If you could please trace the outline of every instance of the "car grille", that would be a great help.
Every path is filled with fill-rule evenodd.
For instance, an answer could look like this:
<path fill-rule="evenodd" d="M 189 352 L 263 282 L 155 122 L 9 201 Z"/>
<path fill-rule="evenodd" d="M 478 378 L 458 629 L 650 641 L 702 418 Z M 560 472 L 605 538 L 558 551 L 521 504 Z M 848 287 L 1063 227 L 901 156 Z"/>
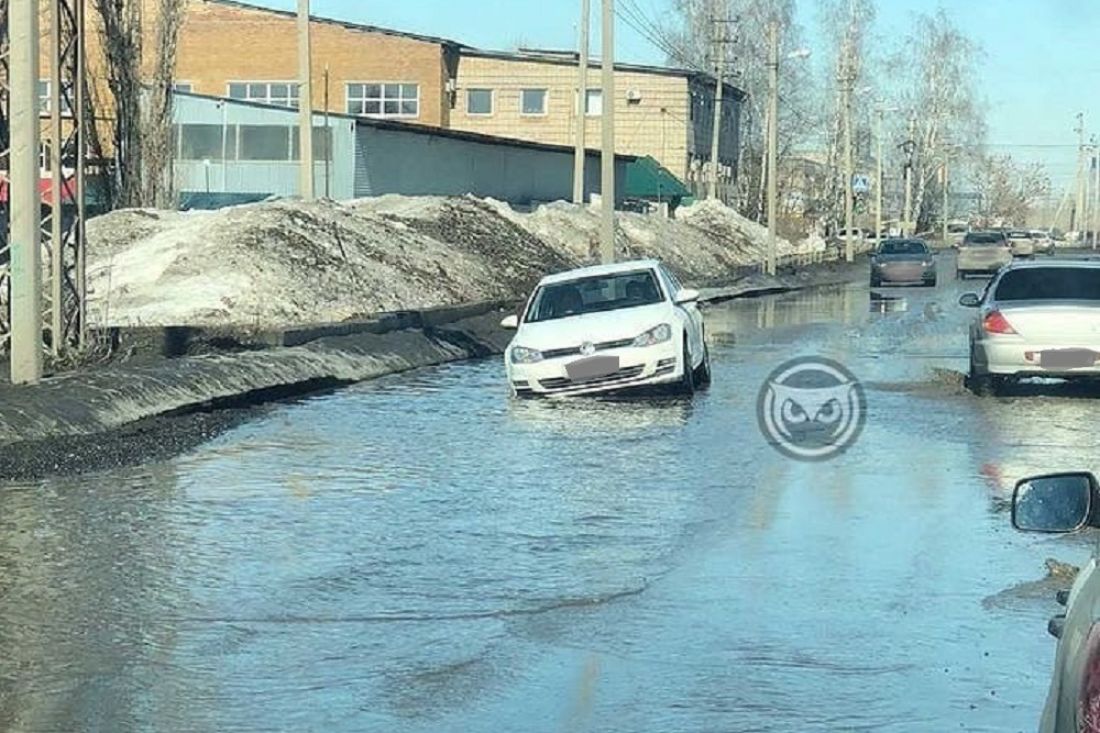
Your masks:
<path fill-rule="evenodd" d="M 566 391 L 572 389 L 580 389 L 603 385 L 636 378 L 641 375 L 645 365 L 637 365 L 623 368 L 609 375 L 594 378 L 575 380 L 564 377 L 540 379 L 539 384 L 548 391 Z"/>
<path fill-rule="evenodd" d="M 580 346 L 548 350 L 542 352 L 544 358 L 549 359 L 581 354 L 581 350 Z M 602 342 L 594 344 L 595 351 L 600 351 L 618 348 L 628 347 L 633 343 L 633 339 L 622 339 L 620 340 Z"/>

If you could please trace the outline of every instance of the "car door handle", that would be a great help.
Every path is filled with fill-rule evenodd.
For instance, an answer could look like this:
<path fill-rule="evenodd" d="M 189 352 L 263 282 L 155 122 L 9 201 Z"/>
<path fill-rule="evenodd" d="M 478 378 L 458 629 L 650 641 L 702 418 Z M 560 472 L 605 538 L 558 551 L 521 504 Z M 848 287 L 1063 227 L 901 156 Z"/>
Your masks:
<path fill-rule="evenodd" d="M 1055 596 L 1057 603 L 1063 606 L 1067 606 L 1070 591 L 1068 589 L 1064 589 L 1056 592 L 1056 596 Z"/>
<path fill-rule="evenodd" d="M 1052 617 L 1048 622 L 1048 633 L 1056 638 L 1061 638 L 1064 630 L 1066 619 L 1065 613 Z"/>

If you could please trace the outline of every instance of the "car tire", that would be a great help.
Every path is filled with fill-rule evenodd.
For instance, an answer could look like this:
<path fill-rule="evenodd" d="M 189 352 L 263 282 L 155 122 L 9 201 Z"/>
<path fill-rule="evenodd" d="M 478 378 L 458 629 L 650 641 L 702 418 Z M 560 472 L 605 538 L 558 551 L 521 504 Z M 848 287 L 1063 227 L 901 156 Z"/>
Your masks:
<path fill-rule="evenodd" d="M 881 287 L 881 279 L 874 276 L 870 276 L 869 286 L 873 288 L 877 287 Z"/>
<path fill-rule="evenodd" d="M 1008 382 L 1008 378 L 1002 375 L 977 372 L 972 353 L 971 354 L 969 368 L 965 381 L 966 387 L 976 396 L 980 397 L 999 396 L 1003 394 Z"/>
<path fill-rule="evenodd" d="M 691 355 L 685 338 L 683 342 L 682 353 L 682 357 L 684 365 L 679 387 L 679 391 L 686 396 L 690 396 L 694 394 L 697 386 L 695 374 L 695 370 L 692 366 Z"/>
<path fill-rule="evenodd" d="M 935 288 L 937 284 L 937 279 L 938 278 L 934 277 L 930 279 L 925 281 L 924 284 L 927 287 Z"/>
<path fill-rule="evenodd" d="M 704 342 L 704 350 L 702 363 L 695 371 L 694 379 L 696 384 L 702 387 L 708 386 L 712 379 L 709 350 Z"/>

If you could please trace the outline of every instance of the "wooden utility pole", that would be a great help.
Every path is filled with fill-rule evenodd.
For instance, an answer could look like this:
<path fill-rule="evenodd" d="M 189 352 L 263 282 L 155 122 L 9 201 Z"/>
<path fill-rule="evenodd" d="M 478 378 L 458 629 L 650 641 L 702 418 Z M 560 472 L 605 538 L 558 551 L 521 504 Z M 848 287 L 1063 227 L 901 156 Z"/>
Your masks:
<path fill-rule="evenodd" d="M 905 187 L 904 220 L 901 233 L 904 237 L 911 234 L 912 204 L 912 184 L 913 154 L 916 144 L 914 140 L 916 120 L 911 116 L 909 121 L 908 138 L 905 144 L 906 159 L 905 166 Z"/>
<path fill-rule="evenodd" d="M 726 40 L 726 9 L 724 0 L 712 0 L 713 4 L 712 30 L 713 38 L 712 46 L 716 62 L 716 86 L 712 121 L 711 154 L 708 183 L 708 199 L 718 199 L 718 176 L 724 89 L 724 81 L 726 58 L 725 48 Z"/>
<path fill-rule="evenodd" d="M 777 271 L 777 166 L 778 144 L 777 121 L 778 115 L 779 25 L 776 20 L 772 20 L 768 27 L 769 57 L 769 77 L 768 148 L 767 180 L 768 194 L 767 208 L 768 230 L 767 274 L 775 275 Z"/>
<path fill-rule="evenodd" d="M 15 385 L 39 382 L 42 375 L 42 347 L 43 329 L 41 284 L 39 157 L 40 132 L 38 82 L 39 78 L 39 0 L 19 0 L 8 5 L 9 53 L 10 166 L 9 201 L 11 214 L 10 231 L 11 327 L 10 356 L 11 380 Z M 55 213 L 60 207 L 56 200 L 52 203 Z"/>
<path fill-rule="evenodd" d="M 601 262 L 606 263 L 615 262 L 615 144 L 614 113 L 616 101 L 614 71 L 614 0 L 602 0 L 601 79 L 602 117 L 601 182 L 601 238 L 600 242 Z"/>
<path fill-rule="evenodd" d="M 310 0 L 298 0 L 298 15 L 299 111 L 300 195 L 304 201 L 314 199 L 314 180 L 312 138 L 312 95 L 311 72 L 310 17 Z"/>
<path fill-rule="evenodd" d="M 573 190 L 573 203 L 584 204 L 586 152 L 587 93 L 588 87 L 587 81 L 589 61 L 590 0 L 581 0 L 581 17 L 579 27 L 579 55 L 577 93 Z"/>

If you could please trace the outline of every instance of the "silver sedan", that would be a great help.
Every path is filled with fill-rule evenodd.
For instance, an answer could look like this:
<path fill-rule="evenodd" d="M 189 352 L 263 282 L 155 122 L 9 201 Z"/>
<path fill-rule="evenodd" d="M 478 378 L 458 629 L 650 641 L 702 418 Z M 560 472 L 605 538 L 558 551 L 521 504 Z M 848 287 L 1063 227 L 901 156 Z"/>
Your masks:
<path fill-rule="evenodd" d="M 968 292 L 958 299 L 961 305 L 980 309 L 969 330 L 970 350 L 969 384 L 976 393 L 997 393 L 1008 381 L 1023 377 L 1100 378 L 1100 261 L 1084 260 L 1017 261 L 1002 269 L 989 284 L 983 295 Z"/>

